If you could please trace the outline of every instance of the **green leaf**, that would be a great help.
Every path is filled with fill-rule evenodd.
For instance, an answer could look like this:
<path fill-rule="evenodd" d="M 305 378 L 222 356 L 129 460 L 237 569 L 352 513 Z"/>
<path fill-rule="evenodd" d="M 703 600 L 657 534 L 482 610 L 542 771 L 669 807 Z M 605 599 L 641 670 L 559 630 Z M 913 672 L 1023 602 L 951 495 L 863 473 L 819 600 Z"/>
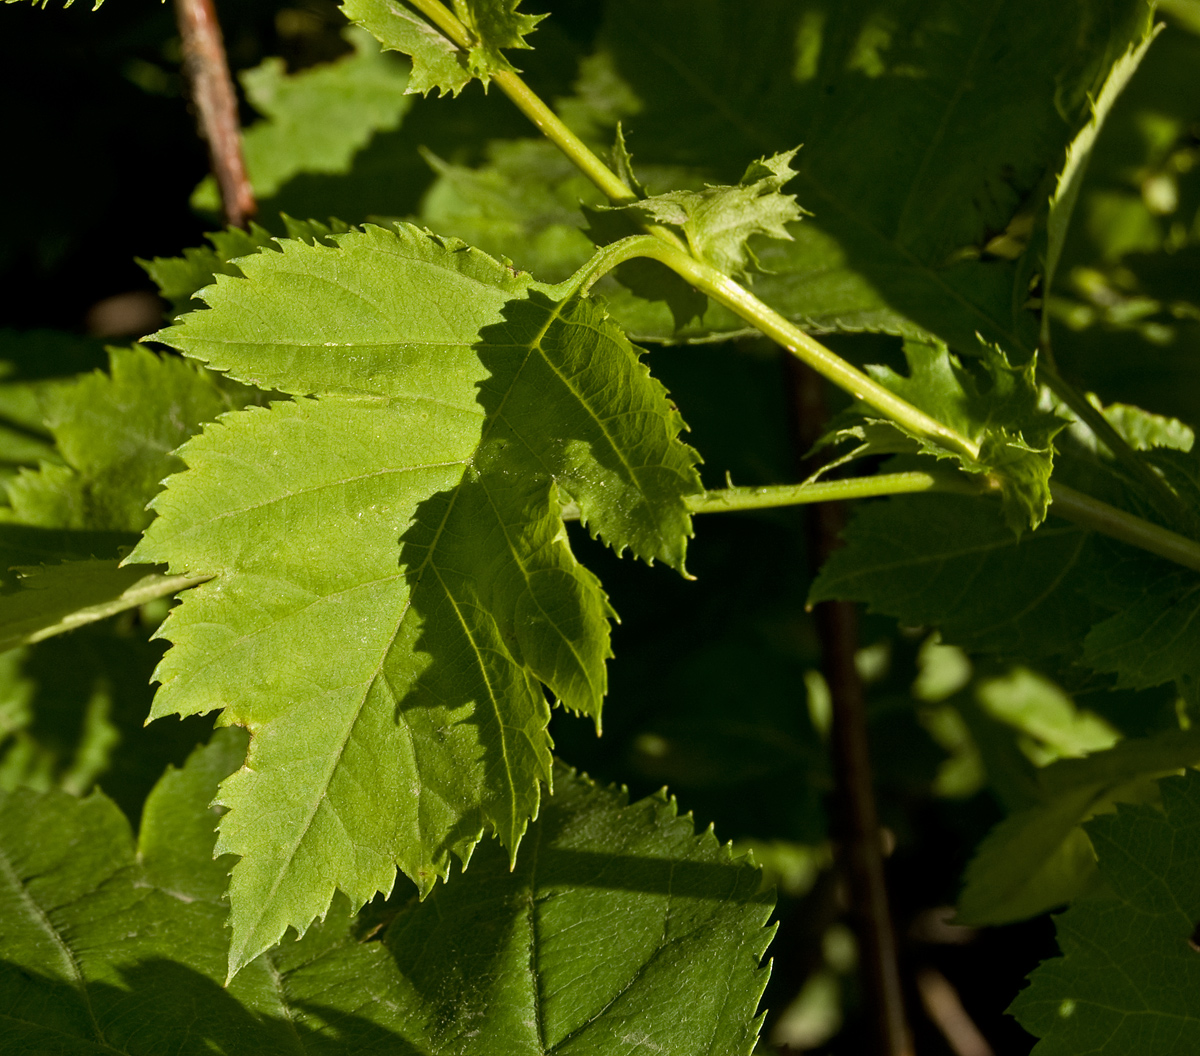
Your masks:
<path fill-rule="evenodd" d="M 1194 572 L 1174 568 L 1161 561 L 1138 561 L 1144 574 L 1136 578 L 1136 594 L 1126 598 L 1124 606 L 1114 615 L 1092 628 L 1085 642 L 1085 659 L 1096 670 L 1117 673 L 1120 687 L 1146 688 L 1179 679 L 1200 681 L 1200 628 L 1196 628 L 1196 618 L 1200 611 L 1200 580 Z"/>
<path fill-rule="evenodd" d="M 1049 482 L 1053 466 L 1052 440 L 1069 422 L 1039 408 L 1039 397 L 1032 359 L 1025 367 L 1013 367 L 1000 349 L 983 345 L 979 365 L 983 369 L 973 373 L 941 343 L 904 342 L 904 350 L 911 374 L 906 378 L 885 366 L 868 366 L 869 373 L 884 386 L 978 445 L 979 458 L 972 458 L 905 431 L 895 422 L 866 417 L 866 428 L 856 424 L 836 430 L 824 439 L 826 443 L 847 439 L 859 443 L 854 455 L 910 452 L 955 459 L 967 473 L 987 474 L 1000 488 L 1006 521 L 1016 534 L 1043 523 L 1051 500 Z"/>
<path fill-rule="evenodd" d="M 496 256 L 503 255 L 546 282 L 564 281 L 592 256 L 595 247 L 582 229 L 585 221 L 579 207 L 581 201 L 596 205 L 604 198 L 556 147 L 541 140 L 496 141 L 488 145 L 486 164 L 475 169 L 450 164 L 430 154 L 425 155 L 439 177 L 422 201 L 421 221 L 440 234 L 455 236 Z"/>
<path fill-rule="evenodd" d="M 835 552 L 822 568 L 811 589 L 811 602 L 840 598 L 865 602 L 871 611 L 893 616 L 909 626 L 929 625 L 940 629 L 947 641 L 970 648 L 1035 658 L 1060 653 L 1076 656 L 1091 625 L 1105 614 L 1081 589 L 1093 566 L 1092 536 L 1080 528 L 1053 519 L 1036 532 L 1018 541 L 984 501 L 948 495 L 899 497 L 857 508 L 845 534 L 846 546 Z"/>
<path fill-rule="evenodd" d="M 35 465 L 40 461 L 58 461 L 58 455 L 44 421 L 44 404 L 51 391 L 67 376 L 102 365 L 106 359 L 101 342 L 60 331 L 46 330 L 19 331 L 0 327 L 0 475 L 9 476 L 20 465 Z"/>
<path fill-rule="evenodd" d="M 152 515 L 144 508 L 166 476 L 182 466 L 171 453 L 203 423 L 244 402 L 232 389 L 220 387 L 212 376 L 175 357 L 160 357 L 141 347 L 110 350 L 110 373 L 94 372 L 51 391 L 46 404 L 46 422 L 67 465 L 44 465 L 37 471 L 24 471 L 7 485 L 11 510 L 3 511 L 7 519 L 39 527 L 138 532 L 148 524 Z"/>
<path fill-rule="evenodd" d="M 470 31 L 475 42 L 469 51 L 468 64 L 472 73 L 487 84 L 491 75 L 501 71 L 518 72 L 504 56 L 501 49 L 510 48 L 527 49 L 531 47 L 524 39 L 546 15 L 530 15 L 516 11 L 522 0 L 454 0 L 454 10 L 458 17 Z"/>
<path fill-rule="evenodd" d="M 1038 792 L 1042 803 L 1012 815 L 989 833 L 965 871 L 965 885 L 958 904 L 958 917 L 968 925 L 996 925 L 1027 919 L 1075 899 L 1093 880 L 1095 857 L 1081 824 L 1099 813 L 1114 810 L 1114 804 L 1140 801 L 1154 794 L 1153 779 L 1200 761 L 1200 732 L 1168 732 L 1152 738 L 1130 740 L 1078 760 L 1062 760 L 1038 771 Z"/>
<path fill-rule="evenodd" d="M 675 802 L 661 794 L 628 806 L 625 795 L 560 770 L 543 815 L 530 831 L 530 848 L 511 873 L 506 858 L 493 846 L 482 847 L 466 875 L 401 912 L 383 936 L 411 993 L 420 994 L 421 1034 L 413 1039 L 421 1053 L 484 1056 L 493 1053 L 608 1053 L 636 1044 L 649 1052 L 750 1054 L 759 1025 L 753 1014 L 767 975 L 758 965 L 771 931 L 764 928 L 773 898 L 758 889 L 758 871 L 717 843 L 711 833 L 694 837 L 690 817 L 677 818 Z"/>
<path fill-rule="evenodd" d="M 271 244 L 272 233 L 252 222 L 247 230 L 233 227 L 206 235 L 212 246 L 184 249 L 182 257 L 160 258 L 137 261 L 158 288 L 161 296 L 171 304 L 173 317 L 199 307 L 195 294 L 213 282 L 216 274 L 241 275 L 236 265 L 231 262 L 236 258 L 251 254 Z"/>
<path fill-rule="evenodd" d="M 10 791 L 22 786 L 41 791 L 58 788 L 76 795 L 88 794 L 98 782 L 131 820 L 140 817 L 146 797 L 167 764 L 181 764 L 193 748 L 212 734 L 212 723 L 199 718 L 145 726 L 153 695 L 149 679 L 164 650 L 146 639 L 145 627 L 129 620 L 93 624 L 72 634 L 0 654 L 0 788 Z"/>
<path fill-rule="evenodd" d="M 294 242 L 240 261 L 245 279 L 220 278 L 204 295 L 210 306 L 158 337 L 244 381 L 319 397 L 226 417 L 182 450 L 189 467 L 154 504 L 159 515 L 132 557 L 217 577 L 188 596 L 163 627 L 175 645 L 163 662 L 153 715 L 226 709 L 223 721 L 249 726 L 253 735 L 249 768 L 226 782 L 220 850 L 243 855 L 233 874 L 233 971 L 278 939 L 289 924 L 302 932 L 340 887 L 356 905 L 391 889 L 397 864 L 425 892 L 449 870 L 451 851 L 465 861 L 489 824 L 514 854 L 550 769 L 544 683 L 565 706 L 598 719 L 606 676 L 608 605 L 596 579 L 571 556 L 559 501 L 574 501 L 585 524 L 614 548 L 681 567 L 690 524 L 683 496 L 699 489 L 694 453 L 676 439 L 682 422 L 620 331 L 588 302 L 552 303 L 528 279 L 468 247 L 405 226 L 333 235 L 333 245 Z"/>
<path fill-rule="evenodd" d="M 32 0 L 34 6 L 41 6 L 44 10 L 48 5 L 51 0 Z M 99 9 L 104 0 L 95 0 L 92 10 L 94 11 Z M 64 0 L 63 7 L 68 9 L 75 0 Z M 21 2 L 21 0 L 5 0 L 6 3 L 12 3 Z"/>
<path fill-rule="evenodd" d="M 703 191 L 670 191 L 621 208 L 647 219 L 681 228 L 693 253 L 725 273 L 735 277 L 749 277 L 752 269 L 761 270 L 761 266 L 748 242 L 751 237 L 760 236 L 787 241 L 793 238 L 786 225 L 801 219 L 803 211 L 797 206 L 795 196 L 782 194 L 780 189 L 798 173 L 790 166 L 799 150 L 795 148 L 751 163 L 737 185 L 729 186 L 708 185 Z"/>
<path fill-rule="evenodd" d="M 180 770 L 169 770 L 148 798 L 135 853 L 127 822 L 101 794 L 81 801 L 58 792 L 0 796 L 0 907 L 0 1049 L 148 1056 L 167 1050 L 191 1056 L 218 1050 L 232 1056 L 318 1051 L 344 1055 L 372 1051 L 425 1056 L 605 1052 L 628 1036 L 683 1056 L 721 1051 L 749 1056 L 761 1021 L 754 1014 L 768 974 L 759 963 L 772 930 L 765 927 L 773 899 L 762 892 L 758 871 L 675 814 L 675 804 L 661 795 L 629 806 L 625 796 L 563 770 L 530 835 L 536 848 L 514 872 L 496 845 L 481 848 L 470 874 L 425 901 L 384 910 L 382 941 L 363 941 L 379 931 L 379 917 L 355 920 L 342 898 L 306 937 L 262 956 L 224 990 L 219 984 L 225 932 L 220 892 L 230 860 L 210 858 L 217 813 L 208 806 L 219 780 L 238 764 L 246 742 L 241 730 L 222 730 Z M 578 972 L 580 950 L 587 951 L 589 972 Z"/>
<path fill-rule="evenodd" d="M 1056 191 L 1051 199 L 1047 225 L 1047 241 L 1043 281 L 1046 292 L 1052 289 L 1071 219 L 1097 138 L 1113 106 L 1140 65 L 1148 49 L 1161 29 L 1161 25 L 1143 35 L 1142 39 L 1131 44 L 1125 54 L 1113 64 L 1102 88 L 1092 104 L 1092 118 L 1079 132 L 1068 149 L 1065 167 L 1058 175 Z"/>
<path fill-rule="evenodd" d="M 456 96 L 472 79 L 479 78 L 485 86 L 496 73 L 517 71 L 502 53 L 504 48 L 529 48 L 524 38 L 544 16 L 517 12 L 520 0 L 454 0 L 454 13 L 466 28 L 473 42 L 465 53 L 422 16 L 391 0 L 344 0 L 341 9 L 348 19 L 370 31 L 387 49 L 399 51 L 411 57 L 413 65 L 408 91 L 424 95 L 436 88 L 441 96 L 449 92 Z"/>
<path fill-rule="evenodd" d="M 1055 920 L 1062 957 L 1045 962 L 1030 975 L 1030 984 L 1017 998 L 1010 1009 L 1025 1028 L 1042 1039 L 1035 1049 L 1037 1056 L 1063 1056 L 1086 1051 L 1115 1056 L 1153 1051 L 1187 1052 L 1200 1043 L 1200 1022 L 1194 997 L 1200 984 L 1200 961 L 1190 944 L 1200 912 L 1200 775 L 1191 772 L 1161 781 L 1162 810 L 1147 805 L 1119 806 L 1116 813 L 1094 819 L 1086 825 L 1106 890 L 1096 897 L 1081 900 Z"/>
<path fill-rule="evenodd" d="M 243 131 L 242 142 L 247 174 L 260 201 L 274 196 L 286 182 L 301 173 L 344 174 L 350 171 L 354 157 L 377 132 L 395 130 L 413 102 L 406 96 L 409 77 L 405 64 L 384 53 L 370 33 L 352 27 L 344 34 L 355 50 L 348 56 L 289 75 L 283 58 L 273 57 L 239 75 L 249 101 L 264 118 Z M 215 181 L 210 175 L 196 188 L 191 203 L 194 210 L 219 212 L 219 197 Z"/>
<path fill-rule="evenodd" d="M 89 561 L 67 561 L 60 564 L 17 570 L 17 591 L 0 594 L 0 651 L 43 640 L 165 597 L 169 597 L 200 582 L 196 577 L 162 575 L 140 566 L 121 567 L 117 560 L 93 560 Z"/>
<path fill-rule="evenodd" d="M 435 88 L 441 96 L 449 92 L 456 96 L 474 77 L 467 63 L 467 56 L 451 41 L 424 19 L 400 3 L 389 0 L 344 0 L 340 8 L 351 22 L 366 29 L 378 39 L 385 49 L 397 51 L 410 57 L 413 65 L 406 91 L 426 95 Z"/>
<path fill-rule="evenodd" d="M 1116 59 L 1148 31 L 1149 8 L 1132 0 L 1092 0 L 1071 9 L 1024 0 L 992 8 L 961 0 L 932 6 L 911 0 L 887 4 L 864 0 L 811 9 L 781 0 L 747 6 L 730 0 L 674 0 L 651 5 L 624 0 L 608 5 L 604 43 L 644 108 L 628 122 L 639 157 L 649 162 L 698 166 L 725 180 L 735 177 L 745 159 L 804 143 L 791 187 L 812 217 L 794 231 L 797 241 L 764 248 L 760 261 L 777 276 L 755 290 L 774 307 L 801 323 L 817 319 L 824 328 L 880 329 L 915 337 L 914 328 L 932 331 L 961 353 L 978 349 L 977 333 L 1023 364 L 1035 348 L 1039 323 L 1027 303 L 1030 280 L 1040 268 L 1036 228 L 1069 145 L 1091 117 L 1091 107 Z"/>

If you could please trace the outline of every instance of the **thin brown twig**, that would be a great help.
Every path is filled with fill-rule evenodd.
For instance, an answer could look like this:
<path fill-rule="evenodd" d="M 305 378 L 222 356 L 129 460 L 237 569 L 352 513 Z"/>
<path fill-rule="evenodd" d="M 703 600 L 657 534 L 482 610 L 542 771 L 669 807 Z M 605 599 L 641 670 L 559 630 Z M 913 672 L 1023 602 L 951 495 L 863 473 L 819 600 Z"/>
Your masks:
<path fill-rule="evenodd" d="M 226 223 L 245 228 L 257 209 L 253 190 L 248 178 L 242 152 L 237 103 L 220 27 L 212 0 L 175 0 L 175 11 L 182 42 L 183 65 L 196 115 L 200 133 L 208 144 L 211 168 L 216 179 Z"/>
<path fill-rule="evenodd" d="M 965 1009 L 957 991 L 945 976 L 935 968 L 927 966 L 917 972 L 916 982 L 921 1001 L 930 1018 L 941 1032 L 956 1056 L 994 1056 L 993 1050 Z"/>
<path fill-rule="evenodd" d="M 882 845 L 869 756 L 865 697 L 854 659 L 858 644 L 858 613 L 852 602 L 828 601 L 815 606 L 815 617 L 822 650 L 822 664 L 832 700 L 831 736 L 837 782 L 840 858 L 848 880 L 865 990 L 880 1056 L 913 1056 L 897 956 L 897 944 L 890 913 L 884 875 Z M 822 434 L 827 417 L 822 378 L 808 366 L 789 357 L 787 362 L 791 383 L 797 453 L 803 456 Z M 839 545 L 846 514 L 842 503 L 830 502 L 808 507 L 810 561 L 814 572 Z"/>

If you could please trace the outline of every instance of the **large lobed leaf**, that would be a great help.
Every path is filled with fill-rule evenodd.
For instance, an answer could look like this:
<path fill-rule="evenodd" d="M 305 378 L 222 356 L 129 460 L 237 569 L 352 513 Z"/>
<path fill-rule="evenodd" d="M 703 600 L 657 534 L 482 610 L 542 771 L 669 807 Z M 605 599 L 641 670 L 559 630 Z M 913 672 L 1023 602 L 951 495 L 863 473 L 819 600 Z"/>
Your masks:
<path fill-rule="evenodd" d="M 231 971 L 325 911 L 338 887 L 358 905 L 392 888 L 397 865 L 426 893 L 449 870 L 452 851 L 465 862 L 488 825 L 514 853 L 551 771 L 544 684 L 565 706 L 599 720 L 611 611 L 596 578 L 577 564 L 567 544 L 559 503 L 572 501 L 591 530 L 615 548 L 681 568 L 690 524 L 683 496 L 699 489 L 694 454 L 676 438 L 682 422 L 620 331 L 587 302 L 553 303 L 524 276 L 465 246 L 405 227 L 371 228 L 240 259 L 241 280 L 222 276 L 203 295 L 211 307 L 158 336 L 234 377 L 302 398 L 225 418 L 181 451 L 189 467 L 154 504 L 159 515 L 132 557 L 217 578 L 187 596 L 162 629 L 175 644 L 160 667 L 154 716 L 225 709 L 222 721 L 248 726 L 253 735 L 247 766 L 222 787 L 222 849 L 243 856 L 233 872 Z"/>
<path fill-rule="evenodd" d="M 1062 957 L 1045 962 L 1030 975 L 1030 983 L 1010 1009 L 1024 1027 L 1042 1039 L 1034 1049 L 1037 1056 L 1065 1056 L 1081 1052 L 1120 1056 L 1151 1052 L 1180 1053 L 1194 1051 L 1200 1043 L 1200 1019 L 1195 998 L 1200 985 L 1200 960 L 1192 942 L 1200 907 L 1200 775 L 1193 771 L 1160 782 L 1163 809 L 1147 805 L 1121 805 L 1116 813 L 1094 818 L 1085 827 L 1095 849 L 1105 890 L 1094 898 L 1082 899 L 1055 920 Z"/>
<path fill-rule="evenodd" d="M 17 792 L 0 798 L 0 1050 L 145 1056 L 161 1053 L 271 1056 L 301 1052 L 443 1056 L 610 1052 L 625 1039 L 686 1056 L 718 1052 L 749 1056 L 757 1034 L 756 1006 L 767 978 L 759 963 L 769 937 L 770 896 L 760 891 L 759 872 L 706 834 L 698 836 L 663 795 L 629 805 L 625 796 L 564 770 L 530 836 L 534 846 L 514 873 L 497 846 L 483 848 L 469 875 L 425 901 L 353 918 L 343 898 L 304 939 L 262 955 L 223 990 L 225 876 L 231 860 L 211 858 L 217 813 L 207 807 L 219 781 L 240 762 L 246 739 L 240 730 L 223 730 L 179 770 L 169 769 L 147 800 L 136 850 L 126 821 L 101 793 L 82 801 L 62 793 Z"/>

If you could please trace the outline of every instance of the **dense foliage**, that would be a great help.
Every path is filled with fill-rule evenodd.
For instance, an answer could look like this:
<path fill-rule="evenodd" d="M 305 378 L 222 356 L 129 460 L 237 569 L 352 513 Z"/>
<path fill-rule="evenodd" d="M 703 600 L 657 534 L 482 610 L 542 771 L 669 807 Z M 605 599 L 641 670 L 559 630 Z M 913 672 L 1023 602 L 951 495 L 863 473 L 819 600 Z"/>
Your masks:
<path fill-rule="evenodd" d="M 615 0 L 525 13 L 517 0 L 258 2 L 220 11 L 244 96 L 244 152 L 259 211 L 246 230 L 219 224 L 220 196 L 189 125 L 170 11 L 115 0 L 96 12 L 9 3 L 4 18 L 6 142 L 22 160 L 19 214 L 0 243 L 12 311 L 0 347 L 0 1053 L 713 1053 L 863 1051 L 871 1009 L 857 983 L 832 811 L 831 698 L 811 606 L 834 598 L 866 607 L 857 650 L 917 1052 L 958 1052 L 973 1018 L 997 1052 L 1186 1052 L 1197 1029 L 1200 809 L 1200 475 L 1192 428 L 1200 408 L 1200 8 L 1194 0 L 1076 2 Z M 857 499 L 842 545 L 822 566 L 800 506 Z M 828 422 L 801 399 L 793 355 L 830 381 Z"/>

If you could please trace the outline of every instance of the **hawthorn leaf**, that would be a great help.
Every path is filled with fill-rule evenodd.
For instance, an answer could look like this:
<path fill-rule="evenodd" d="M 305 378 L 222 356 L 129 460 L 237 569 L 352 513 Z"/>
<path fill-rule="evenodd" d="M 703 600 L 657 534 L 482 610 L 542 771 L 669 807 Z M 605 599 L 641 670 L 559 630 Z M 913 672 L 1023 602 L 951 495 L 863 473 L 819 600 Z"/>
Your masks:
<path fill-rule="evenodd" d="M 242 380 L 307 397 L 226 417 L 182 449 L 189 471 L 172 478 L 133 560 L 166 562 L 176 574 L 214 575 L 169 616 L 161 631 L 175 643 L 162 662 L 153 716 L 225 708 L 223 722 L 248 726 L 253 736 L 248 766 L 224 784 L 220 849 L 243 856 L 233 872 L 231 971 L 326 910 L 337 887 L 357 906 L 392 887 L 397 865 L 426 893 L 448 871 L 452 852 L 465 861 L 489 825 L 513 854 L 551 773 L 545 684 L 563 705 L 599 720 L 611 610 L 597 580 L 573 559 L 563 527 L 561 503 L 573 501 L 584 524 L 615 548 L 681 568 L 690 523 L 684 497 L 700 489 L 692 451 L 677 440 L 682 422 L 621 332 L 588 302 L 553 303 L 529 278 L 464 245 L 403 226 L 333 235 L 329 242 L 294 242 L 241 260 L 242 280 L 222 276 L 203 295 L 210 309 L 190 315 L 158 338 Z"/>
<path fill-rule="evenodd" d="M 0 876 L 0 1050 L 143 1054 L 170 1050 L 195 1054 L 219 1050 L 276 1053 L 293 1051 L 269 965 L 260 962 L 223 992 L 218 983 L 225 943 L 224 908 L 220 903 L 169 892 L 149 883 L 136 856 L 128 821 L 108 798 L 97 792 L 83 800 L 56 790 L 40 793 L 23 789 L 0 795 L 0 851 L 7 866 Z M 275 1019 L 250 1014 L 243 1006 L 278 1013 Z"/>
<path fill-rule="evenodd" d="M 660 794 L 627 806 L 627 795 L 562 770 L 514 872 L 496 846 L 483 846 L 467 875 L 437 891 L 423 904 L 410 903 L 390 925 L 382 941 L 393 953 L 407 993 L 421 996 L 421 1033 L 412 1039 L 421 1054 L 481 1056 L 496 1052 L 523 1054 L 615 1052 L 634 1044 L 651 1052 L 750 1054 L 760 1021 L 753 1013 L 767 976 L 759 963 L 771 932 L 766 926 L 773 898 L 759 889 L 758 871 L 717 843 L 711 832 L 695 837 L 690 817 L 678 818 L 674 801 Z"/>
<path fill-rule="evenodd" d="M 481 848 L 470 874 L 421 903 L 384 907 L 356 919 L 343 897 L 303 939 L 273 949 L 222 989 L 223 885 L 232 859 L 211 857 L 218 812 L 208 806 L 220 780 L 238 766 L 245 748 L 245 731 L 225 728 L 179 769 L 169 768 L 147 800 L 135 851 L 127 822 L 102 794 L 82 800 L 57 792 L 4 794 L 0 822 L 0 905 L 0 1049 L 151 1056 L 164 1050 L 194 1056 L 216 1050 L 234 1056 L 320 1051 L 340 1056 L 372 1051 L 424 1056 L 606 1052 L 623 1036 L 687 1056 L 719 1051 L 749 1056 L 762 1018 L 754 1015 L 769 972 L 759 963 L 773 929 L 766 926 L 773 905 L 756 869 L 692 825 L 663 794 L 629 805 L 626 796 L 562 768 L 530 836 L 537 849 L 514 871 L 496 845 Z M 578 972 L 580 950 L 588 951 L 589 972 Z"/>
<path fill-rule="evenodd" d="M 1114 1056 L 1147 1052 L 1188 1052 L 1200 1044 L 1200 1021 L 1194 997 L 1200 984 L 1200 959 L 1190 944 L 1200 912 L 1200 774 L 1190 771 L 1160 781 L 1162 809 L 1146 804 L 1118 806 L 1116 812 L 1092 819 L 1085 827 L 1096 854 L 1104 891 L 1075 903 L 1055 921 L 1062 956 L 1042 963 L 1030 976 L 1030 985 L 1018 995 L 1009 1010 L 1023 1026 L 1041 1039 L 1033 1051 L 1039 1056 L 1063 1056 L 1085 1051 Z"/>
<path fill-rule="evenodd" d="M 493 255 L 503 254 L 547 283 L 566 279 L 593 256 L 595 246 L 584 232 L 580 201 L 598 206 L 604 197 L 554 145 L 541 140 L 501 140 L 488 144 L 486 164 L 474 169 L 449 163 L 427 153 L 426 158 L 439 176 L 422 201 L 421 221 L 440 234 L 457 237 Z"/>
<path fill-rule="evenodd" d="M 240 271 L 232 261 L 236 258 L 256 252 L 270 244 L 273 236 L 268 230 L 252 222 L 247 229 L 232 227 L 206 235 L 212 246 L 193 247 L 185 249 L 181 257 L 144 259 L 136 260 L 158 288 L 160 295 L 170 303 L 173 317 L 201 306 L 193 297 L 199 290 L 212 283 L 216 274 L 239 275 Z"/>
<path fill-rule="evenodd" d="M 751 237 L 758 236 L 790 241 L 792 237 L 786 225 L 800 220 L 803 214 L 794 195 L 781 194 L 781 188 L 798 173 L 790 165 L 798 152 L 797 148 L 752 162 L 737 185 L 709 185 L 700 191 L 669 191 L 619 208 L 649 220 L 681 228 L 693 253 L 731 276 L 745 278 L 761 266 L 748 242 Z"/>
<path fill-rule="evenodd" d="M 17 330 L 0 327 L 0 475 L 9 476 L 21 465 L 35 466 L 40 461 L 56 462 L 59 458 L 44 420 L 44 403 L 50 392 L 73 374 L 103 365 L 107 358 L 101 341 L 55 330 Z"/>
<path fill-rule="evenodd" d="M 1048 293 L 1053 288 L 1058 264 L 1065 242 L 1071 219 L 1096 141 L 1113 106 L 1140 65 L 1147 51 L 1162 28 L 1161 24 L 1149 31 L 1142 38 L 1131 43 L 1127 51 L 1111 67 L 1102 88 L 1091 104 L 1092 113 L 1089 121 L 1078 133 L 1067 150 L 1066 164 L 1058 175 L 1055 192 L 1051 199 L 1047 223 L 1047 238 L 1042 288 Z M 1044 321 L 1047 326 L 1051 317 L 1047 314 Z"/>
<path fill-rule="evenodd" d="M 1096 562 L 1091 533 L 1054 519 L 1020 541 L 980 499 L 942 495 L 902 496 L 856 508 L 844 536 L 847 545 L 830 556 L 811 587 L 810 602 L 838 598 L 866 602 L 870 611 L 892 616 L 907 625 L 938 627 L 947 641 L 968 648 L 1032 658 L 1057 654 L 1077 655 L 1091 626 L 1106 613 L 1082 589 Z"/>
<path fill-rule="evenodd" d="M 1195 627 L 1200 610 L 1200 579 L 1195 572 L 1174 567 L 1162 561 L 1146 560 L 1137 563 L 1145 570 L 1121 610 L 1092 628 L 1084 643 L 1085 660 L 1096 670 L 1117 673 L 1120 687 L 1147 688 L 1178 679 L 1200 681 L 1200 628 Z"/>
<path fill-rule="evenodd" d="M 487 84 L 491 75 L 501 71 L 518 72 L 501 52 L 505 48 L 528 49 L 532 46 L 524 39 L 546 15 L 534 15 L 518 12 L 521 0 L 454 0 L 455 13 L 471 32 L 476 42 L 470 49 L 468 63 L 472 73 Z"/>
<path fill-rule="evenodd" d="M 407 94 L 409 75 L 405 64 L 384 53 L 370 32 L 351 26 L 344 35 L 354 48 L 350 55 L 288 75 L 283 58 L 273 57 L 239 75 L 248 100 L 264 118 L 243 131 L 242 142 L 247 174 L 259 201 L 273 196 L 292 178 L 301 173 L 344 174 L 350 171 L 355 154 L 366 146 L 376 132 L 396 130 L 412 103 Z M 219 212 L 220 202 L 215 180 L 210 175 L 197 187 L 190 205 L 200 211 Z"/>
<path fill-rule="evenodd" d="M 409 93 L 426 95 L 435 88 L 440 96 L 450 93 L 456 96 L 474 78 L 465 53 L 433 26 L 398 0 L 344 0 L 340 9 L 351 22 L 366 29 L 388 50 L 396 51 L 411 57 L 412 68 L 407 87 Z"/>
<path fill-rule="evenodd" d="M 1155 794 L 1154 779 L 1200 761 L 1200 731 L 1169 731 L 1151 738 L 1131 739 L 1081 759 L 1059 760 L 1037 771 L 1037 793 L 1043 802 L 1011 815 L 988 834 L 967 868 L 957 916 L 967 926 L 996 925 L 1031 918 L 1074 899 L 1093 881 L 1095 856 L 1081 823 L 1098 814 L 1113 810 L 1116 803 L 1141 801 Z"/>
<path fill-rule="evenodd" d="M 1092 118 L 1092 106 L 1116 61 L 1149 33 L 1150 9 L 1134 0 L 1091 0 L 1071 9 L 1024 0 L 994 8 L 960 0 L 932 4 L 903 0 L 885 6 L 863 0 L 812 8 L 781 0 L 747 6 L 734 0 L 672 0 L 651 5 L 622 0 L 608 5 L 602 43 L 642 106 L 627 122 L 643 161 L 699 167 L 724 182 L 736 178 L 746 160 L 803 143 L 791 188 L 812 217 L 791 230 L 797 241 L 764 245 L 760 263 L 777 275 L 755 287 L 759 297 L 804 326 L 817 319 L 825 329 L 880 330 L 912 336 L 931 331 L 962 354 L 978 350 L 977 333 L 1023 364 L 1036 348 L 1039 326 L 1028 288 L 1041 267 L 1045 205 L 1071 143 Z"/>
<path fill-rule="evenodd" d="M 41 6 L 44 10 L 49 4 L 50 0 L 32 0 L 33 6 Z M 93 11 L 97 10 L 102 4 L 104 0 L 95 0 L 92 9 Z M 71 6 L 74 0 L 64 0 L 63 5 L 64 9 Z M 20 2 L 20 0 L 5 0 L 6 3 L 13 3 Z"/>
<path fill-rule="evenodd" d="M 184 313 L 203 306 L 203 302 L 195 295 L 203 288 L 213 283 L 217 274 L 240 276 L 241 272 L 234 260 L 274 247 L 275 235 L 252 221 L 247 230 L 231 227 L 205 235 L 211 245 L 184 249 L 182 257 L 162 258 L 136 261 L 155 283 L 161 296 L 172 304 L 172 320 Z M 328 225 L 314 220 L 299 221 L 285 214 L 281 217 L 286 228 L 287 237 L 311 242 L 350 230 L 350 226 L 332 217 Z"/>
<path fill-rule="evenodd" d="M 17 591 L 0 594 L 0 651 L 40 641 L 187 589 L 202 581 L 194 577 L 165 575 L 139 566 L 121 567 L 117 560 L 93 560 L 89 561 L 67 561 L 55 565 L 17 569 Z"/>
<path fill-rule="evenodd" d="M 36 471 L 24 470 L 7 485 L 11 509 L 2 511 L 5 519 L 39 527 L 139 532 L 152 517 L 144 508 L 164 478 L 181 465 L 170 453 L 205 422 L 238 405 L 240 399 L 231 388 L 222 388 L 212 376 L 176 357 L 161 357 L 138 346 L 128 349 L 110 348 L 110 373 L 94 372 L 52 390 L 46 402 L 46 420 L 66 465 L 46 464 Z"/>

